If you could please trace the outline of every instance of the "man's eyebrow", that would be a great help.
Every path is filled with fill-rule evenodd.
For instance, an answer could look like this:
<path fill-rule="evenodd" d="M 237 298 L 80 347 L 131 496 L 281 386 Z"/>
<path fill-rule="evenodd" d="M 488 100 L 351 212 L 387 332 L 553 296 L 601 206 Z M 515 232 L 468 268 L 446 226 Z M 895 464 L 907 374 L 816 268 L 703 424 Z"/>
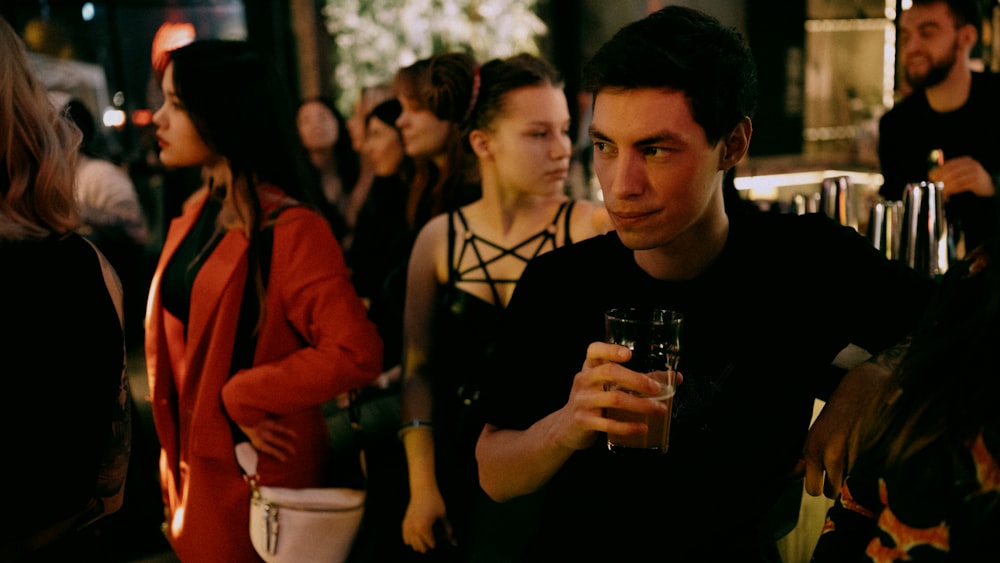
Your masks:
<path fill-rule="evenodd" d="M 679 139 L 676 135 L 668 132 L 661 132 L 639 140 L 634 143 L 635 146 L 649 146 L 675 142 Z"/>
<path fill-rule="evenodd" d="M 590 136 L 594 138 L 602 141 L 606 141 L 610 142 L 612 140 L 608 136 L 601 132 L 592 125 L 588 128 Z"/>
<path fill-rule="evenodd" d="M 661 132 L 644 138 L 640 139 L 633 143 L 633 146 L 642 147 L 674 142 L 678 140 L 677 136 L 669 132 Z M 590 125 L 589 131 L 592 138 L 609 143 L 616 144 L 611 138 L 594 127 Z"/>

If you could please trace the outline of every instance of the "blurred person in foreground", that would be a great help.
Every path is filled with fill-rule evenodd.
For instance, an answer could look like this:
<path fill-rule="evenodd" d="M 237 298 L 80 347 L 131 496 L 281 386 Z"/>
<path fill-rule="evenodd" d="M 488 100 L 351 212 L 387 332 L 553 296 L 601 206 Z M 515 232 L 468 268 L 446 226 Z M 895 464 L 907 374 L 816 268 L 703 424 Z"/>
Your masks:
<path fill-rule="evenodd" d="M 291 487 L 317 487 L 330 485 L 330 444 L 321 405 L 338 395 L 366 384 L 379 375 L 382 343 L 351 283 L 342 252 L 327 221 L 314 207 L 322 197 L 317 185 L 309 182 L 305 152 L 296 135 L 293 105 L 269 60 L 242 41 L 200 40 L 172 51 L 162 76 L 164 104 L 154 115 L 162 163 L 169 167 L 201 165 L 205 183 L 170 226 L 151 287 L 146 323 L 146 358 L 155 427 L 161 447 L 160 475 L 166 513 L 165 531 L 174 551 L 184 562 L 259 562 L 248 532 L 250 489 L 234 456 L 234 427 L 246 435 L 259 453 L 260 485 Z"/>
<path fill-rule="evenodd" d="M 18 562 L 106 560 L 113 548 L 102 544 L 98 520 L 120 509 L 122 503 L 131 439 L 130 400 L 125 362 L 122 289 L 113 268 L 93 245 L 76 232 L 83 225 L 74 197 L 75 164 L 82 133 L 52 105 L 45 89 L 28 67 L 23 42 L 4 19 L 0 18 L 0 197 L 0 353 L 6 399 L 0 420 L 8 431 L 0 479 L 8 485 L 4 500 L 12 510 L 0 530 L 0 560 Z"/>
<path fill-rule="evenodd" d="M 149 257 L 145 251 L 149 238 L 148 222 L 135 186 L 126 167 L 114 161 L 101 145 L 94 116 L 79 98 L 68 98 L 63 109 L 82 132 L 83 136 L 76 169 L 76 197 L 84 224 L 81 232 L 105 254 L 118 273 L 125 290 L 126 344 L 141 349 L 145 300 L 155 256 Z"/>
<path fill-rule="evenodd" d="M 996 408 L 1000 390 L 1000 273 L 998 240 L 996 236 L 949 269 L 943 281 L 941 293 L 930 308 L 907 353 L 885 387 L 861 419 L 851 440 L 852 466 L 827 519 L 812 559 L 814 563 L 839 563 L 895 561 L 981 561 L 1000 555 L 1000 409 Z"/>
<path fill-rule="evenodd" d="M 819 214 L 731 213 L 725 211 L 724 174 L 748 153 L 757 94 L 756 68 L 743 36 L 698 10 L 671 5 L 619 30 L 585 66 L 585 87 L 595 93 L 591 129 L 595 169 L 615 231 L 540 255 L 527 265 L 509 304 L 479 398 L 486 423 L 476 449 L 481 485 L 494 500 L 505 501 L 539 490 L 542 500 L 539 529 L 527 546 L 526 561 L 781 561 L 775 542 L 796 526 L 802 488 L 814 496 L 841 486 L 848 434 L 861 405 L 888 375 L 886 350 L 904 341 L 934 289 L 934 282 L 880 255 L 862 235 Z M 684 314 L 679 370 L 684 376 L 674 400 L 670 447 L 666 453 L 609 452 L 605 433 L 632 434 L 646 430 L 643 422 L 622 422 L 604 415 L 610 407 L 640 413 L 663 412 L 664 405 L 613 388 L 622 387 L 650 394 L 659 389 L 653 380 L 622 365 L 630 359 L 629 348 L 604 343 L 604 312 L 611 307 L 653 307 L 671 308 Z M 810 429 L 813 407 L 836 356 L 851 343 L 877 355 L 843 374 Z M 817 303 L 814 307 L 774 307 L 789 302 Z"/>
<path fill-rule="evenodd" d="M 128 249 L 117 250 L 126 256 L 133 248 L 141 248 L 147 243 L 149 235 L 148 224 L 135 187 L 125 167 L 112 160 L 100 147 L 96 120 L 85 104 L 79 98 L 69 98 L 62 109 L 83 133 L 77 165 L 76 195 L 86 227 L 85 233 L 98 247 L 113 249 L 108 254 L 115 254 L 114 250 L 122 246 Z"/>
<path fill-rule="evenodd" d="M 880 118 L 878 152 L 884 181 L 879 193 L 888 200 L 901 200 L 906 184 L 929 180 L 944 183 L 945 216 L 956 235 L 954 240 L 959 258 L 989 238 L 996 230 L 995 198 L 1000 176 L 1000 137 L 995 133 L 1000 126 L 1000 74 L 972 71 L 970 53 L 977 43 L 982 22 L 979 0 L 916 0 L 899 15 L 900 58 L 905 79 L 912 91 Z M 929 154 L 936 149 L 942 149 L 944 160 L 940 166 L 929 163 Z"/>

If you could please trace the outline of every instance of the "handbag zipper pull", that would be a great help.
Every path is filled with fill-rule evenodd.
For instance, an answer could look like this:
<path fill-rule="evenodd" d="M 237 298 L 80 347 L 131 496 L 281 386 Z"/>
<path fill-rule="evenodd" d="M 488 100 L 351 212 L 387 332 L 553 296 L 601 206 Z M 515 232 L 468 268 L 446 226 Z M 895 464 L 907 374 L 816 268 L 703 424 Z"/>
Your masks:
<path fill-rule="evenodd" d="M 276 554 L 277 550 L 278 532 L 279 523 L 278 522 L 278 508 L 270 503 L 264 503 L 264 515 L 266 524 L 267 540 L 267 551 L 271 554 Z"/>

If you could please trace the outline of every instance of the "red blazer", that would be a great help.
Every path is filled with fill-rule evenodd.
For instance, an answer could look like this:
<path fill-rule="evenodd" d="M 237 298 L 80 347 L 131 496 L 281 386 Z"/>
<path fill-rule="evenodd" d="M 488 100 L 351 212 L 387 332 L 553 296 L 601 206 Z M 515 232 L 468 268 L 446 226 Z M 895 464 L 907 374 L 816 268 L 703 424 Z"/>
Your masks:
<path fill-rule="evenodd" d="M 380 375 L 382 343 L 350 281 L 340 247 L 323 217 L 301 206 L 283 210 L 275 226 L 265 321 L 258 339 L 253 366 L 230 376 L 231 356 L 248 266 L 246 255 L 249 240 L 238 230 L 227 231 L 196 277 L 192 293 L 186 342 L 181 322 L 162 307 L 160 283 L 164 268 L 192 227 L 205 202 L 202 197 L 171 223 L 151 285 L 146 317 L 145 348 L 154 422 L 160 445 L 160 478 L 169 526 L 168 537 L 175 552 L 185 563 L 258 561 L 249 539 L 248 524 L 250 490 L 235 459 L 229 419 L 247 427 L 271 417 L 295 432 L 295 454 L 284 463 L 261 453 L 258 469 L 262 484 L 295 487 L 323 486 L 330 445 L 321 404 L 344 392 L 364 385 Z M 273 187 L 260 188 L 266 214 L 285 195 Z"/>

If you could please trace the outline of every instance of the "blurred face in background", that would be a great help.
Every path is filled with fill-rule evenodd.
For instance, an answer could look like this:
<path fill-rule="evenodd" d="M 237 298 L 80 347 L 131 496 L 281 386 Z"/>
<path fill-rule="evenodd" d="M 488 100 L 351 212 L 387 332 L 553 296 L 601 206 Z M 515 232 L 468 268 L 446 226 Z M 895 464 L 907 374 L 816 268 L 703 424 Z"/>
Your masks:
<path fill-rule="evenodd" d="M 928 5 L 916 5 L 902 12 L 900 19 L 900 48 L 903 70 L 909 85 L 915 88 L 924 88 L 938 85 L 947 78 L 963 48 L 972 47 L 965 45 L 967 35 L 971 29 L 974 43 L 976 33 L 972 25 L 956 27 L 956 22 L 946 3 L 940 2 Z"/>
<path fill-rule="evenodd" d="M 439 118 L 431 111 L 412 99 L 402 95 L 399 99 L 402 108 L 402 112 L 397 120 L 396 125 L 402 134 L 406 154 L 412 157 L 425 157 L 432 158 L 440 156 L 444 153 L 451 129 L 451 122 Z"/>
<path fill-rule="evenodd" d="M 168 167 L 177 167 L 200 166 L 210 161 L 215 154 L 206 144 L 197 130 L 181 100 L 177 97 L 173 82 L 174 63 L 170 63 L 167 67 L 161 84 L 164 96 L 164 104 L 154 113 L 153 120 L 157 127 L 156 134 L 160 152 L 159 156 L 162 164 Z"/>
<path fill-rule="evenodd" d="M 366 117 L 378 104 L 395 97 L 391 87 L 384 85 L 376 86 L 366 86 L 361 89 L 360 93 L 353 106 L 351 116 L 347 118 L 346 124 L 352 143 L 352 148 L 359 153 L 363 153 L 366 129 Z"/>
<path fill-rule="evenodd" d="M 339 135 L 337 118 L 325 104 L 319 101 L 308 101 L 300 107 L 297 114 L 296 122 L 301 140 L 307 150 L 316 150 L 332 148 L 337 141 Z"/>
<path fill-rule="evenodd" d="M 570 117 L 566 98 L 562 89 L 551 86 L 534 86 L 516 89 L 504 94 L 503 109 L 486 129 L 471 132 L 470 141 L 477 147 L 476 136 L 481 135 L 483 151 L 477 150 L 484 177 L 489 174 L 495 177 L 502 188 L 538 195 L 548 195 L 564 192 L 572 149 L 569 133 Z"/>
<path fill-rule="evenodd" d="M 363 147 L 364 153 L 373 167 L 376 176 L 390 176 L 398 172 L 405 156 L 403 144 L 399 131 L 391 124 L 386 123 L 376 117 L 371 117 L 368 122 Z"/>

